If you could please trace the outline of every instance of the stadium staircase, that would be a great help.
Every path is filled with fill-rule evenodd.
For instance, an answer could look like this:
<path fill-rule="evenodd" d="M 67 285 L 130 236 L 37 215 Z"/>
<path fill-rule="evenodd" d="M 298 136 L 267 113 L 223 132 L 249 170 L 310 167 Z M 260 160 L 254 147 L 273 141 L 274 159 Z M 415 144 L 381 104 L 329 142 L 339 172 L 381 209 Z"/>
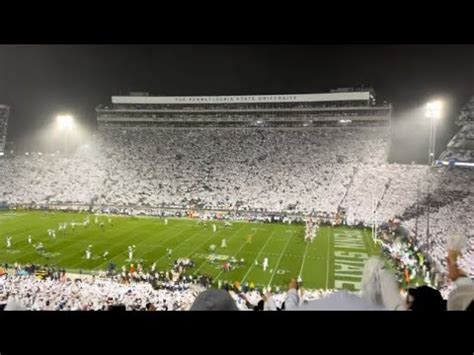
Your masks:
<path fill-rule="evenodd" d="M 359 168 L 355 167 L 353 168 L 353 172 L 350 178 L 350 181 L 345 191 L 344 195 L 341 200 L 338 206 L 338 211 L 341 207 L 344 208 L 343 205 L 343 204 L 346 198 L 353 183 L 355 176 L 359 170 L 357 169 Z"/>
<path fill-rule="evenodd" d="M 392 181 L 392 180 L 390 177 L 388 181 L 385 185 L 385 188 L 382 194 L 382 195 L 378 201 L 376 207 L 378 208 L 381 204 L 384 199 Z"/>

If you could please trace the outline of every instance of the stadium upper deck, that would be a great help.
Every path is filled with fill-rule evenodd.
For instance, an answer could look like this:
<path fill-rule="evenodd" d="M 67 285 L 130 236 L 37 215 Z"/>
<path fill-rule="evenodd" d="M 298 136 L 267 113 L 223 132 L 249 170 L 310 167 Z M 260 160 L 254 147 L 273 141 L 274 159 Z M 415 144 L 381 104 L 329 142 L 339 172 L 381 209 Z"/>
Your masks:
<path fill-rule="evenodd" d="M 0 156 L 3 156 L 5 151 L 6 138 L 7 130 L 7 126 L 9 114 L 9 107 L 4 105 L 0 105 Z"/>
<path fill-rule="evenodd" d="M 462 109 L 456 123 L 460 126 L 460 129 L 449 142 L 445 151 L 440 156 L 438 164 L 447 165 L 451 163 L 455 165 L 474 167 L 474 95 Z"/>
<path fill-rule="evenodd" d="M 367 125 L 389 126 L 391 114 L 391 105 L 376 105 L 374 95 L 371 90 L 361 91 L 351 91 L 336 90 L 330 93 L 314 94 L 223 96 L 195 96 L 163 97 L 149 96 L 145 93 L 127 96 L 112 96 L 112 105 L 99 105 L 96 110 L 99 127 L 147 126 L 170 127 L 242 126 L 271 127 L 289 127 Z"/>

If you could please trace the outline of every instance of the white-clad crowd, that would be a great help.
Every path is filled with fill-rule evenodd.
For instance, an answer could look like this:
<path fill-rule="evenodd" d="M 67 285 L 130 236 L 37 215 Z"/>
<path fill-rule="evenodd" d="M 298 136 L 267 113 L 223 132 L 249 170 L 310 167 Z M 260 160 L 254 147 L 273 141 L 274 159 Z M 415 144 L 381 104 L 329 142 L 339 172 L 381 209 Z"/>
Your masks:
<path fill-rule="evenodd" d="M 276 293 L 266 292 L 262 297 L 262 292 L 257 290 L 245 292 L 243 297 L 234 291 L 230 290 L 229 293 L 233 299 L 234 299 L 239 310 L 250 310 L 248 302 L 252 305 L 257 306 L 260 301 L 264 300 L 264 310 L 284 310 L 285 308 L 284 303 L 287 297 L 287 292 L 282 292 Z M 300 289 L 298 292 L 300 299 L 299 298 L 301 304 L 312 301 L 324 298 L 334 293 L 336 290 L 306 290 Z"/>
<path fill-rule="evenodd" d="M 158 310 L 188 310 L 197 295 L 205 289 L 201 286 L 196 284 L 190 284 L 185 288 L 173 290 L 165 288 L 156 290 L 150 283 L 140 282 L 130 282 L 125 284 L 111 279 L 88 278 L 59 280 L 50 278 L 44 279 L 39 279 L 34 276 L 5 275 L 0 277 L 0 304 L 8 302 L 18 309 L 37 310 L 109 310 L 112 305 L 124 305 L 127 310 L 146 310 L 148 304 L 152 304 Z"/>
<path fill-rule="evenodd" d="M 0 203 L 19 204 L 73 203 L 87 205 L 94 203 L 95 207 L 130 206 L 134 208 L 175 206 L 237 210 L 258 210 L 270 212 L 292 212 L 304 214 L 317 210 L 335 214 L 341 207 L 345 209 L 348 223 L 370 225 L 375 217 L 379 224 L 398 215 L 413 234 L 418 215 L 417 244 L 427 245 L 425 222 L 430 215 L 430 229 L 431 257 L 442 270 L 445 266 L 444 250 L 447 238 L 454 233 L 462 233 L 468 237 L 470 248 L 459 263 L 470 275 L 474 276 L 474 209 L 474 169 L 430 168 L 426 166 L 391 164 L 386 163 L 388 144 L 388 130 L 381 127 L 321 127 L 317 129 L 231 129 L 227 128 L 177 129 L 137 128 L 102 128 L 96 145 L 76 151 L 72 156 L 51 155 L 19 156 L 0 159 Z M 86 294 L 89 286 L 98 289 L 111 287 L 105 280 L 103 284 L 66 283 L 71 290 L 80 290 Z M 43 287 L 54 295 L 60 285 L 46 283 L 40 286 L 32 279 L 25 282 L 33 287 Z M 143 302 L 147 299 L 148 286 L 137 286 L 143 294 L 139 297 Z M 77 307 L 73 296 L 66 307 Z M 418 199 L 419 207 L 414 207 Z M 14 284 L 15 279 L 7 279 Z"/>
<path fill-rule="evenodd" d="M 356 164 L 380 164 L 385 160 L 387 146 L 386 129 L 371 127 L 349 129 L 328 127 L 312 130 L 204 129 L 161 129 L 145 128 L 111 129 L 102 131 L 97 145 L 88 152 L 84 149 L 70 157 L 45 155 L 39 156 L 19 156 L 0 162 L 0 172 L 9 183 L 0 186 L 0 196 L 7 203 L 37 203 L 72 202 L 88 204 L 95 198 L 95 205 L 129 205 L 146 206 L 177 205 L 186 206 L 192 203 L 204 207 L 230 209 L 264 209 L 268 211 L 279 211 L 290 210 L 303 213 L 315 210 L 335 212 L 345 194 Z"/>
<path fill-rule="evenodd" d="M 182 310 L 189 310 L 198 295 L 206 289 L 200 284 L 187 284 L 186 288 L 180 290 L 162 289 L 153 288 L 151 284 L 146 282 L 133 282 L 124 283 L 111 279 L 102 278 L 60 279 L 47 278 L 39 279 L 34 276 L 5 275 L 0 276 L 0 305 L 8 304 L 14 310 L 70 310 L 91 311 L 109 310 L 118 305 L 124 305 L 126 310 L 149 310 L 149 305 L 153 305 L 153 310 L 163 311 Z M 248 291 L 243 293 L 230 290 L 229 293 L 235 301 L 238 308 L 244 310 L 249 309 L 241 296 L 245 295 L 246 299 L 256 306 L 262 298 L 262 293 L 257 290 Z M 313 290 L 300 293 L 302 302 L 319 299 L 327 296 L 335 291 L 329 290 Z M 267 306 L 267 310 L 282 309 L 286 296 L 285 292 L 271 294 L 267 293 L 267 297 L 272 297 L 273 305 Z"/>

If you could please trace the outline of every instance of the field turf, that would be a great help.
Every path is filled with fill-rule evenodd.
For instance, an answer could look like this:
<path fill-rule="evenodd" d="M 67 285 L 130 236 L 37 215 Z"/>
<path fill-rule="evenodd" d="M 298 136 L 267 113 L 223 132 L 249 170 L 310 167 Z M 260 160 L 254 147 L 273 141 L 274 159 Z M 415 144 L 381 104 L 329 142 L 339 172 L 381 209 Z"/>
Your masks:
<path fill-rule="evenodd" d="M 243 222 L 233 222 L 231 227 L 225 227 L 223 222 L 207 222 L 205 226 L 194 219 L 169 219 L 166 226 L 163 218 L 143 217 L 111 216 L 112 223 L 108 222 L 109 216 L 99 215 L 97 225 L 93 214 L 62 212 L 0 211 L 0 264 L 31 263 L 61 267 L 73 272 L 89 272 L 106 268 L 112 261 L 119 269 L 124 265 L 141 262 L 146 269 L 155 261 L 159 271 L 172 267 L 172 261 L 180 257 L 189 257 L 196 263 L 195 267 L 188 269 L 187 274 L 210 274 L 214 280 L 252 282 L 258 286 L 286 287 L 291 278 L 301 275 L 304 287 L 308 289 L 359 289 L 364 261 L 369 255 L 379 253 L 370 236 L 370 230 L 345 227 L 322 226 L 313 243 L 306 244 L 303 239 L 304 225 L 274 223 L 270 224 Z M 230 272 L 223 271 L 223 262 L 232 256 L 239 260 L 244 259 L 243 265 L 238 265 Z M 216 246 L 217 261 L 213 262 L 209 260 L 211 244 Z M 128 260 L 128 245 L 136 245 L 133 260 Z M 85 250 L 91 244 L 92 256 L 90 261 L 85 259 Z M 45 251 L 41 254 L 33 247 L 39 242 L 43 243 Z M 68 223 L 65 233 L 57 230 L 60 223 Z M 47 229 L 56 229 L 56 239 L 48 236 Z M 268 257 L 269 267 L 265 272 L 262 266 L 263 259 Z M 6 236 L 12 236 L 12 245 L 7 249 Z M 90 224 L 87 228 L 81 223 L 89 216 Z M 227 248 L 221 248 L 221 240 L 226 238 Z M 167 255 L 167 248 L 172 248 L 171 261 Z M 217 232 L 213 232 L 211 223 L 217 223 Z M 32 235 L 32 243 L 28 244 L 28 235 Z M 105 251 L 109 252 L 107 259 L 102 257 Z M 73 231 L 70 223 L 78 223 Z M 104 229 L 99 226 L 103 221 Z"/>

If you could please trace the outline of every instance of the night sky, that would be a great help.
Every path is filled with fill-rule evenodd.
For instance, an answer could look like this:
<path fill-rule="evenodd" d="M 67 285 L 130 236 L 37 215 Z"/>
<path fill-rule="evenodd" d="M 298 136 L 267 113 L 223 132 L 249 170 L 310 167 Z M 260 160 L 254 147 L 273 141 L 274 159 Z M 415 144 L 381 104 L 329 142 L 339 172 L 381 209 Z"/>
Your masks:
<path fill-rule="evenodd" d="M 455 131 L 454 121 L 461 107 L 474 92 L 474 45 L 431 45 L 427 46 L 401 45 L 353 45 L 349 46 L 327 45 L 137 45 L 70 45 L 2 45 L 0 49 L 0 104 L 10 105 L 12 109 L 9 125 L 8 140 L 31 150 L 39 149 L 32 138 L 36 132 L 53 120 L 59 111 L 69 111 L 85 126 L 95 129 L 95 108 L 98 104 L 110 102 L 110 96 L 131 91 L 145 91 L 155 95 L 223 95 L 313 93 L 324 92 L 332 88 L 365 85 L 374 87 L 379 102 L 386 100 L 394 105 L 394 126 L 392 159 L 401 162 L 425 162 L 428 148 L 428 125 L 416 110 L 433 96 L 441 96 L 447 99 L 448 105 L 446 116 L 439 126 L 438 154 Z"/>

